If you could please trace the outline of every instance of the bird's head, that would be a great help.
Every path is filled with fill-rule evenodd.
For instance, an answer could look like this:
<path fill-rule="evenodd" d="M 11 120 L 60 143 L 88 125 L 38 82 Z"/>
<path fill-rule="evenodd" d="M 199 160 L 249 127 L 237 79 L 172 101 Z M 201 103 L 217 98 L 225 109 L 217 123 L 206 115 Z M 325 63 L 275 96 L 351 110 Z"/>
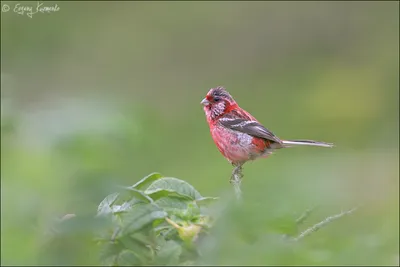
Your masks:
<path fill-rule="evenodd" d="M 201 103 L 206 114 L 207 118 L 213 120 L 228 112 L 237 107 L 237 104 L 230 94 L 226 90 L 223 86 L 218 86 L 218 87 L 210 89 L 206 96 L 201 102 Z"/>

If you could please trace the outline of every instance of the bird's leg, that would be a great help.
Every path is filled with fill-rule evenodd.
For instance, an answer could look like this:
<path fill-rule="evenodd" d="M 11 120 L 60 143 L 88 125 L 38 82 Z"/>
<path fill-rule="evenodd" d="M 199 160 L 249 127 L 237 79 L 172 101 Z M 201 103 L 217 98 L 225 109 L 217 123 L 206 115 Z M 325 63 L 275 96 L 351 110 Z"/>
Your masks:
<path fill-rule="evenodd" d="M 235 167 L 233 171 L 230 179 L 230 183 L 233 185 L 237 198 L 239 198 L 240 200 L 241 194 L 241 190 L 240 186 L 241 184 L 241 180 L 243 176 L 242 171 L 242 165 L 244 164 L 237 164 L 239 165 L 234 165 Z"/>
<path fill-rule="evenodd" d="M 241 180 L 242 177 L 243 179 L 242 169 L 242 165 L 235 165 L 235 167 L 232 173 L 231 180 L 230 180 L 232 184 L 233 180 Z"/>

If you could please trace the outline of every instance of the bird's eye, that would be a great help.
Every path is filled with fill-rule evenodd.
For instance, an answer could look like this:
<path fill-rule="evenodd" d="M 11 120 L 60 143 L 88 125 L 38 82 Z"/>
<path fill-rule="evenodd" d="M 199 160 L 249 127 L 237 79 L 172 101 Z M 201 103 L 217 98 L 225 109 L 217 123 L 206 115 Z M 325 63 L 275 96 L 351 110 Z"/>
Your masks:
<path fill-rule="evenodd" d="M 216 102 L 220 101 L 220 98 L 218 97 L 214 97 L 214 101 Z"/>

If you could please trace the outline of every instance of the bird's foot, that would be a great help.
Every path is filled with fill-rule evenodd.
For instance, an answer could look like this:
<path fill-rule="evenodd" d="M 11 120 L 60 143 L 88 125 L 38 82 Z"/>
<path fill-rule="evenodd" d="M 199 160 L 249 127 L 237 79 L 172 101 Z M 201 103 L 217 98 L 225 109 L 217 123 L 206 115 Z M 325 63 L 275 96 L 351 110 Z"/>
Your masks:
<path fill-rule="evenodd" d="M 232 174 L 230 181 L 230 182 L 233 186 L 236 194 L 239 200 L 241 197 L 241 187 L 240 189 L 241 184 L 241 180 L 243 176 L 242 171 L 242 166 L 240 165 L 238 166 L 236 166 L 233 171 Z"/>
<path fill-rule="evenodd" d="M 234 180 L 241 180 L 243 178 L 242 169 L 242 165 L 239 165 L 235 167 L 232 173 L 231 180 L 231 181 Z"/>

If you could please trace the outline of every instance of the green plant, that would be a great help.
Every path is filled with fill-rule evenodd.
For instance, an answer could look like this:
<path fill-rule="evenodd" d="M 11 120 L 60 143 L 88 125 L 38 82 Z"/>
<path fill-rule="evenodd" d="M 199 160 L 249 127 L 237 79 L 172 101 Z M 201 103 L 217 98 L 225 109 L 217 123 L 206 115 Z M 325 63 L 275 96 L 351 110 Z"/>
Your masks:
<path fill-rule="evenodd" d="M 211 223 L 211 219 L 204 208 L 209 202 L 217 198 L 204 197 L 190 184 L 177 178 L 165 177 L 158 173 L 152 173 L 132 186 L 123 188 L 120 192 L 108 195 L 98 206 L 98 216 L 109 219 L 109 226 L 107 230 L 102 229 L 96 241 L 101 248 L 100 259 L 104 265 L 136 265 L 169 264 L 175 265 L 194 261 L 198 254 L 195 244 L 199 237 L 205 234 Z"/>
<path fill-rule="evenodd" d="M 253 215 L 243 210 L 245 206 L 241 205 L 242 201 L 232 201 L 240 205 L 230 205 L 240 214 L 240 218 L 226 212 L 230 208 L 224 207 L 225 212 L 216 212 L 224 219 L 216 218 L 215 209 L 209 205 L 218 199 L 214 197 L 204 197 L 191 185 L 185 181 L 171 177 L 164 177 L 158 173 L 152 173 L 130 187 L 120 187 L 120 190 L 105 197 L 98 206 L 96 218 L 67 214 L 62 218 L 53 230 L 60 239 L 54 239 L 48 248 L 66 244 L 71 236 L 80 236 L 84 235 L 94 237 L 98 250 L 100 263 L 107 266 L 138 265 L 189 265 L 203 261 L 201 247 L 212 239 L 218 238 L 215 232 L 209 230 L 217 220 L 219 225 L 232 225 L 238 222 L 246 224 L 249 218 L 243 214 Z M 353 212 L 354 209 L 332 216 L 300 232 L 300 227 L 310 215 L 314 208 L 305 211 L 297 220 L 278 220 L 276 226 L 287 244 L 293 244 L 335 220 Z M 257 238 L 243 232 L 249 242 L 254 242 Z M 256 232 L 257 236 L 262 237 L 264 233 Z M 291 251 L 289 245 L 285 250 Z"/>

